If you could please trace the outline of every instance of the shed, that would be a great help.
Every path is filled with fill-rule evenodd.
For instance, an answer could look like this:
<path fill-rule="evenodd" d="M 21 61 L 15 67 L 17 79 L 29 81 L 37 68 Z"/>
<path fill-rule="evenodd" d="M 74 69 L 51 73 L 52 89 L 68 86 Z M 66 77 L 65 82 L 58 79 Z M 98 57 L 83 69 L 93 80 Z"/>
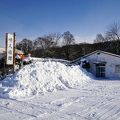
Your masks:
<path fill-rule="evenodd" d="M 5 56 L 5 52 L 6 52 L 5 48 L 0 48 L 0 59 L 4 57 Z M 24 55 L 24 52 L 20 50 L 16 49 L 15 52 L 15 53 L 20 55 Z"/>
<path fill-rule="evenodd" d="M 89 71 L 95 75 L 96 77 L 100 77 L 115 78 L 120 78 L 120 55 L 118 55 L 107 52 L 99 50 L 97 50 L 93 52 L 77 59 L 73 61 L 76 63 L 81 63 L 79 62 L 83 59 L 87 59 L 89 62 L 90 66 Z"/>

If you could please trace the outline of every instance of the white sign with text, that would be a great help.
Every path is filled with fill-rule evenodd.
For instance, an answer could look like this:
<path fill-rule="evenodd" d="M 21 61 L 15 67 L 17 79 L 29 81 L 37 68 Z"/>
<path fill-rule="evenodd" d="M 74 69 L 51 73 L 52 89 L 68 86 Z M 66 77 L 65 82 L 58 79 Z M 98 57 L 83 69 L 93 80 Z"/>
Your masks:
<path fill-rule="evenodd" d="M 7 59 L 6 64 L 11 65 L 13 65 L 13 61 L 14 47 L 14 35 L 10 34 L 7 34 L 7 46 L 6 44 L 7 50 Z"/>

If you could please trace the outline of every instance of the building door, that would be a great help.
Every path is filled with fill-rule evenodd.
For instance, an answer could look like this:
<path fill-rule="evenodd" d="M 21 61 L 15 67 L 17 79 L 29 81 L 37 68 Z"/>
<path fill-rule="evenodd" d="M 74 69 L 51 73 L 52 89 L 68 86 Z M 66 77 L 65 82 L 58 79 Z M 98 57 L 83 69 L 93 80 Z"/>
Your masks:
<path fill-rule="evenodd" d="M 96 77 L 105 77 L 105 64 L 96 64 Z"/>

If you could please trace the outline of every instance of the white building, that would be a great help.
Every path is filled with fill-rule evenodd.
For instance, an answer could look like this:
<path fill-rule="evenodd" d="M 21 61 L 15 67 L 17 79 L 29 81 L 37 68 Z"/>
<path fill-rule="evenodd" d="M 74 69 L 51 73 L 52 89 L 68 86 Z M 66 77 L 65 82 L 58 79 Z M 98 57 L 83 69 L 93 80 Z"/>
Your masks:
<path fill-rule="evenodd" d="M 0 59 L 4 57 L 6 52 L 5 48 L 0 48 Z M 15 52 L 17 54 L 23 55 L 24 54 L 23 51 L 16 49 Z"/>
<path fill-rule="evenodd" d="M 0 59 L 4 57 L 5 51 L 5 49 L 4 48 L 0 48 Z"/>
<path fill-rule="evenodd" d="M 89 69 L 91 73 L 93 73 L 96 77 L 100 77 L 115 78 L 120 78 L 120 56 L 115 54 L 110 53 L 98 50 L 96 51 L 95 51 L 82 57 L 77 59 L 78 60 L 75 60 L 76 63 L 80 63 L 81 59 L 87 59 L 89 61 L 90 67 Z"/>

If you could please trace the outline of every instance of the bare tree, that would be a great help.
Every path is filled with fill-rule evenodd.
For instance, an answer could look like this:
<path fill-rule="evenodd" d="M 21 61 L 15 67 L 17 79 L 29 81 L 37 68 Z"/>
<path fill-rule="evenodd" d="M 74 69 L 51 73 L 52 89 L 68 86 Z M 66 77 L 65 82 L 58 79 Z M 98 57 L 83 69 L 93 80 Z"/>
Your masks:
<path fill-rule="evenodd" d="M 26 38 L 24 38 L 21 42 L 17 43 L 16 48 L 23 51 L 26 55 L 27 54 L 33 50 L 33 42 L 30 40 Z"/>
<path fill-rule="evenodd" d="M 50 42 L 52 47 L 54 47 L 58 45 L 60 38 L 61 40 L 62 35 L 63 34 L 59 33 L 53 32 L 55 33 L 51 33 L 49 34 L 44 36 L 45 39 L 49 40 L 49 42 Z"/>
<path fill-rule="evenodd" d="M 66 32 L 64 32 L 63 35 L 63 45 L 65 45 L 65 46 L 74 44 L 75 42 L 74 36 L 68 31 Z"/>
<path fill-rule="evenodd" d="M 45 35 L 42 37 L 38 37 L 34 42 L 34 47 L 35 49 L 39 48 L 44 49 L 48 49 L 52 47 L 54 47 L 58 45 L 60 38 L 61 40 L 62 35 L 59 33 L 51 33 L 47 35 Z"/>
<path fill-rule="evenodd" d="M 97 34 L 96 36 L 96 40 L 95 38 L 94 43 L 105 42 L 105 39 L 102 34 Z"/>
<path fill-rule="evenodd" d="M 47 35 L 45 35 L 42 37 L 38 37 L 34 42 L 34 50 L 39 49 L 41 49 L 43 57 L 45 57 L 47 52 L 51 51 L 50 50 L 50 48 L 55 47 L 57 46 L 59 41 L 62 36 L 60 33 L 51 33 Z"/>
<path fill-rule="evenodd" d="M 43 49 L 43 50 L 47 49 L 51 47 L 53 43 L 54 42 L 50 40 L 45 36 L 43 37 L 38 37 L 34 42 L 34 50 L 37 49 Z"/>
<path fill-rule="evenodd" d="M 108 41 L 115 40 L 120 40 L 120 25 L 117 23 L 112 24 L 110 27 L 109 27 L 107 32 L 106 33 L 106 38 Z"/>
<path fill-rule="evenodd" d="M 34 45 L 34 50 L 35 50 L 39 48 L 41 48 L 41 43 L 42 37 L 39 37 L 33 41 Z"/>
<path fill-rule="evenodd" d="M 71 52 L 70 47 L 71 49 L 70 45 L 74 44 L 75 42 L 74 36 L 68 31 L 66 32 L 64 32 L 63 35 L 63 39 L 64 51 L 67 59 L 69 60 L 70 58 L 70 54 Z"/>

